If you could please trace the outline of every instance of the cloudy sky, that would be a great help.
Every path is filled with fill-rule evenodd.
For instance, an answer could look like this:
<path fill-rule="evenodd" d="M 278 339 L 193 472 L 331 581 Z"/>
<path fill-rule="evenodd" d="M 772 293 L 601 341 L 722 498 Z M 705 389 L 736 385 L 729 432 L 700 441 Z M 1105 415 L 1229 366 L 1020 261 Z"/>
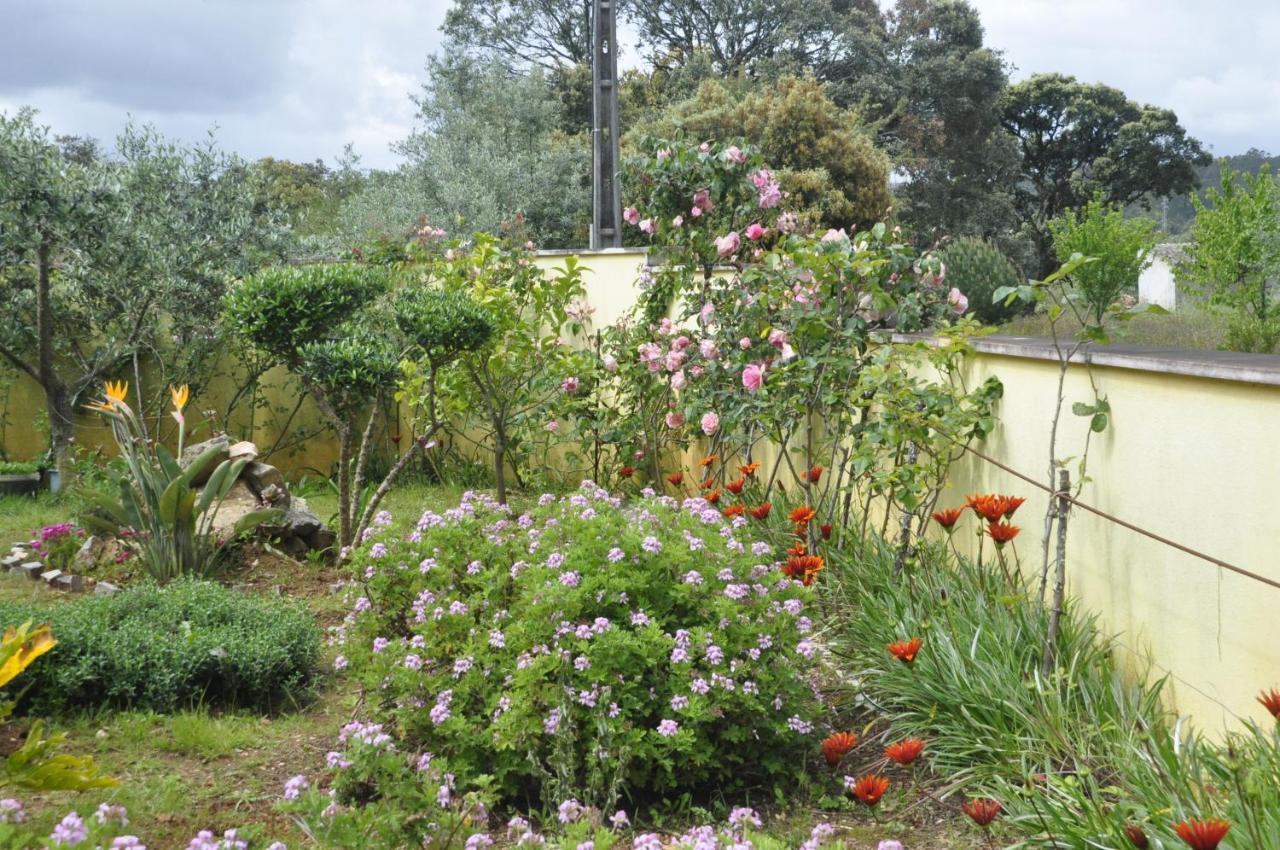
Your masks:
<path fill-rule="evenodd" d="M 57 133 L 86 134 L 110 140 L 129 114 L 177 137 L 197 141 L 216 124 L 221 144 L 250 157 L 273 155 L 297 160 L 332 159 L 349 140 L 370 167 L 387 167 L 396 162 L 387 146 L 412 128 L 414 108 L 408 96 L 419 87 L 426 55 L 439 45 L 445 0 L 0 0 L 0 112 L 33 104 Z M 1119 87 L 1135 99 L 1174 108 L 1190 132 L 1222 155 L 1257 147 L 1280 153 L 1280 64 L 1275 57 L 1275 38 L 1280 29 L 1280 4 L 1272 0 L 1241 0 L 1209 8 L 1198 0 L 970 0 L 981 10 L 989 44 L 1004 51 L 1017 79 L 1034 72 L 1056 70 Z"/>

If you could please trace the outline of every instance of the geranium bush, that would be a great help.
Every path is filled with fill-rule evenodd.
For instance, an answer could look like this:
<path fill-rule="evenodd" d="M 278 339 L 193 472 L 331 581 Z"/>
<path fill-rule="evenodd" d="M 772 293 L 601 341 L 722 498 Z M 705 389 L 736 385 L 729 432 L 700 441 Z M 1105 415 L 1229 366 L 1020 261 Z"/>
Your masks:
<path fill-rule="evenodd" d="M 628 504 L 586 481 L 580 491 L 562 499 L 544 495 L 536 508 L 513 519 L 485 497 L 470 495 L 443 516 L 426 512 L 406 540 L 376 533 L 356 555 L 362 585 L 347 624 L 341 666 L 348 666 L 368 690 L 377 716 L 405 747 L 447 758 L 462 786 L 486 776 L 501 797 L 556 804 L 573 796 L 607 811 L 621 794 L 641 803 L 657 796 L 769 786 L 781 793 L 803 781 L 806 758 L 816 751 L 822 708 L 813 690 L 808 588 L 782 574 L 774 545 L 758 539 L 747 517 L 728 520 L 705 500 L 647 496 Z"/>

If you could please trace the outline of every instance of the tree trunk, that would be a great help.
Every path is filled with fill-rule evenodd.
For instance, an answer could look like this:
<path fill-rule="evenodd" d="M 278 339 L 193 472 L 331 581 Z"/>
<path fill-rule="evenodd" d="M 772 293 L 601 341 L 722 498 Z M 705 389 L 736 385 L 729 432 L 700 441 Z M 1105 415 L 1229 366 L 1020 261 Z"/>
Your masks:
<path fill-rule="evenodd" d="M 44 390 L 50 430 L 50 447 L 54 463 L 64 483 L 70 479 L 71 446 L 74 438 L 74 411 L 68 389 L 55 371 L 53 340 L 53 318 L 50 275 L 52 247 L 52 238 L 46 234 L 37 250 L 37 292 L 36 315 L 38 352 L 37 369 L 39 382 Z"/>
<path fill-rule="evenodd" d="M 506 459 L 506 436 L 502 423 L 495 421 L 494 441 L 495 445 L 494 452 L 494 466 L 496 497 L 499 504 L 505 505 L 507 501 L 507 489 L 505 469 Z"/>
<path fill-rule="evenodd" d="M 352 436 L 350 426 L 343 425 L 338 428 L 339 441 L 338 498 L 339 528 L 339 542 L 342 549 L 353 545 L 354 539 L 351 505 L 351 472 Z"/>
<path fill-rule="evenodd" d="M 1060 629 L 1060 622 L 1064 601 L 1067 522 L 1070 505 L 1070 473 L 1064 469 L 1059 471 L 1057 500 L 1058 504 L 1056 568 L 1053 602 L 1046 639 L 1042 670 L 1045 675 L 1049 674 L 1054 666 L 1057 640 Z"/>

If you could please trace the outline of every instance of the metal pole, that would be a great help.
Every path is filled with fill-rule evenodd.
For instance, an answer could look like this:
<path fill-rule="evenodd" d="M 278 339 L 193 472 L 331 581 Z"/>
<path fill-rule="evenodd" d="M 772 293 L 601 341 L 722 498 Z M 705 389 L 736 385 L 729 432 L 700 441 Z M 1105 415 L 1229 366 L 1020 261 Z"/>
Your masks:
<path fill-rule="evenodd" d="M 592 0 L 592 73 L 593 211 L 590 248 L 622 247 L 621 218 L 621 196 L 619 176 L 619 131 L 617 86 L 616 19 L 615 0 Z"/>

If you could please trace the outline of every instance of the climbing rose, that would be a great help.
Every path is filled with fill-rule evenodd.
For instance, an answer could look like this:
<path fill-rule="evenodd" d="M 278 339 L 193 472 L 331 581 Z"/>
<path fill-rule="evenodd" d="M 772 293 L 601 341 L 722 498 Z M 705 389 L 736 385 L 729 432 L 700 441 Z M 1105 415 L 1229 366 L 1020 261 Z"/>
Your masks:
<path fill-rule="evenodd" d="M 725 235 L 717 238 L 714 241 L 720 257 L 725 257 L 734 253 L 739 249 L 741 242 L 739 234 L 734 230 Z"/>
<path fill-rule="evenodd" d="M 747 155 L 739 148 L 735 145 L 731 145 L 724 152 L 727 160 L 737 164 L 741 164 L 747 162 Z"/>
<path fill-rule="evenodd" d="M 568 394 L 576 393 L 579 388 L 579 382 L 577 376 L 569 376 L 564 379 L 561 386 L 563 391 Z"/>
<path fill-rule="evenodd" d="M 963 315 L 968 309 L 969 303 L 967 298 L 959 289 L 952 287 L 948 295 L 948 301 L 952 309 L 958 315 Z"/>
<path fill-rule="evenodd" d="M 714 412 L 706 412 L 701 418 L 701 427 L 705 435 L 710 436 L 714 435 L 718 430 L 720 422 L 719 416 Z"/>
<path fill-rule="evenodd" d="M 646 218 L 639 222 L 638 226 L 641 231 L 648 235 L 653 235 L 656 229 L 656 226 L 654 220 L 650 218 Z"/>
<path fill-rule="evenodd" d="M 764 364 L 758 363 L 747 364 L 743 371 L 742 378 L 743 387 L 749 391 L 753 392 L 760 389 L 763 382 L 765 370 Z"/>
<path fill-rule="evenodd" d="M 634 207 L 627 207 L 623 213 L 623 217 L 626 222 L 632 225 L 637 225 L 641 219 L 638 210 Z"/>
<path fill-rule="evenodd" d="M 683 414 L 676 411 L 669 411 L 665 417 L 665 423 L 669 429 L 675 429 L 683 425 L 685 420 Z"/>
<path fill-rule="evenodd" d="M 617 371 L 618 363 L 614 356 L 606 354 L 602 359 L 602 363 L 607 372 L 613 373 Z"/>
<path fill-rule="evenodd" d="M 746 228 L 745 233 L 746 237 L 751 240 L 754 241 L 761 239 L 766 232 L 764 227 L 758 223 L 752 223 Z"/>

